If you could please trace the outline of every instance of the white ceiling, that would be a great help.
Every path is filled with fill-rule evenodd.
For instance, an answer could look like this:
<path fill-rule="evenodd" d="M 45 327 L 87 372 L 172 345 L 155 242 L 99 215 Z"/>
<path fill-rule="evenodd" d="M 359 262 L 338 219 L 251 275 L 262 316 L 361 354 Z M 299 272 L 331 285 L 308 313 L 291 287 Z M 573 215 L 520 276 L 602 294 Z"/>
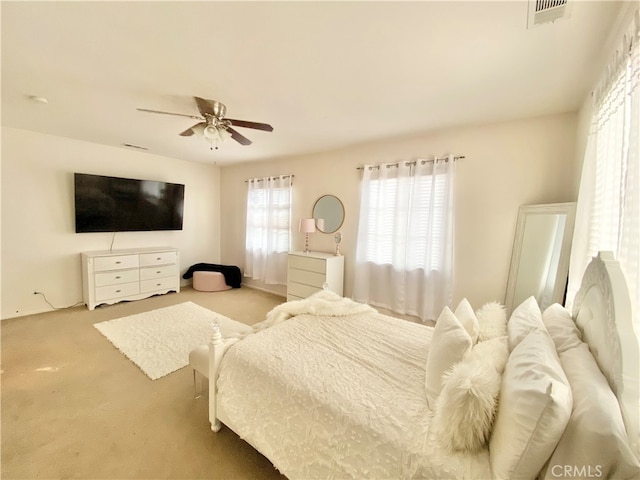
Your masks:
<path fill-rule="evenodd" d="M 603 47 L 624 2 L 571 1 L 571 18 L 527 30 L 527 1 L 456 2 L 2 2 L 2 125 L 115 146 L 126 143 L 147 147 L 150 153 L 219 165 L 333 149 L 381 138 L 414 133 L 447 126 L 496 121 L 577 110 L 602 69 Z M 137 107 L 197 115 L 193 95 L 224 102 L 229 118 L 271 123 L 273 133 L 237 128 L 254 143 L 244 147 L 230 139 L 214 152 L 201 137 L 181 137 L 177 134 L 197 122 L 192 119 L 138 112 Z M 48 105 L 30 100 L 29 95 L 47 97 Z"/>

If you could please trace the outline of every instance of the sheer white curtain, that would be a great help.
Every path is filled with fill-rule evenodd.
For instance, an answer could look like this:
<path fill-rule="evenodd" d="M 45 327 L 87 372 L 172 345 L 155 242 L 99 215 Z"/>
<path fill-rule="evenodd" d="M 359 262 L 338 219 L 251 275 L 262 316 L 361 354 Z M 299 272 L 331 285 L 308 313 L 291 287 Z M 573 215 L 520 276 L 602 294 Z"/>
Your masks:
<path fill-rule="evenodd" d="M 454 191 L 455 161 L 451 156 L 445 159 L 433 161 L 402 162 L 375 166 L 365 166 L 363 175 L 358 230 L 354 290 L 353 295 L 356 300 L 383 307 L 398 313 L 414 315 L 424 320 L 436 318 L 444 306 L 450 304 L 452 293 L 454 213 Z"/>
<path fill-rule="evenodd" d="M 636 10 L 630 27 L 604 76 L 594 94 L 594 106 L 591 129 L 584 159 L 570 264 L 567 304 L 571 304 L 580 285 L 580 280 L 589 261 L 600 250 L 612 250 L 619 261 L 627 279 L 637 322 L 640 311 L 640 114 L 640 51 L 638 10 Z"/>
<path fill-rule="evenodd" d="M 286 284 L 287 258 L 290 247 L 291 202 L 292 198 L 291 176 L 253 178 L 248 184 L 246 233 L 245 267 L 244 275 L 269 284 Z"/>

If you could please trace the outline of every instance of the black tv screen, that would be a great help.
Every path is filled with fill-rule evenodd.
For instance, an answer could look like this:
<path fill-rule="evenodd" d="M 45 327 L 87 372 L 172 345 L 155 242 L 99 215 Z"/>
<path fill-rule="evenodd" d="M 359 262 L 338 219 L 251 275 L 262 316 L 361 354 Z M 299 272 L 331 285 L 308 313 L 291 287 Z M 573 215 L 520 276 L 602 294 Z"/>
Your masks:
<path fill-rule="evenodd" d="M 157 181 L 113 177 L 79 173 L 74 173 L 75 199 L 75 233 L 100 232 L 173 230 L 181 230 L 183 223 L 184 185 Z"/>

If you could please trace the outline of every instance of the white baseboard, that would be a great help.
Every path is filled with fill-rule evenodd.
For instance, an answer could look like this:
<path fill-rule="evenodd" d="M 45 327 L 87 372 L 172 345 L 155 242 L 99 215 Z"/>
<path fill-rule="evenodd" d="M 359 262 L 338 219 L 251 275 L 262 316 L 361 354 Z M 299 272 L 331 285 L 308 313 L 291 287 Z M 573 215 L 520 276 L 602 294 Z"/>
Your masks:
<path fill-rule="evenodd" d="M 286 299 L 286 294 L 283 294 L 279 292 L 277 292 L 253 285 L 242 283 L 242 287 L 244 287 L 254 289 L 268 293 L 281 297 L 282 297 Z"/>

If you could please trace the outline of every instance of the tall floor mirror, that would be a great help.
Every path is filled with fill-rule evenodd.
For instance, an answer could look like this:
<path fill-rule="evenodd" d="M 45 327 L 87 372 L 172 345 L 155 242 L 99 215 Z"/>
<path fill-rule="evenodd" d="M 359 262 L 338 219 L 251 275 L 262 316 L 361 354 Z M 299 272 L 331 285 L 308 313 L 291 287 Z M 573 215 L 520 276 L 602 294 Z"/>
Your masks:
<path fill-rule="evenodd" d="M 533 295 L 542 310 L 554 303 L 563 303 L 568 273 L 570 251 L 575 215 L 575 203 L 564 203 L 521 206 L 519 210 L 505 302 L 508 312 L 512 312 L 522 301 Z"/>

